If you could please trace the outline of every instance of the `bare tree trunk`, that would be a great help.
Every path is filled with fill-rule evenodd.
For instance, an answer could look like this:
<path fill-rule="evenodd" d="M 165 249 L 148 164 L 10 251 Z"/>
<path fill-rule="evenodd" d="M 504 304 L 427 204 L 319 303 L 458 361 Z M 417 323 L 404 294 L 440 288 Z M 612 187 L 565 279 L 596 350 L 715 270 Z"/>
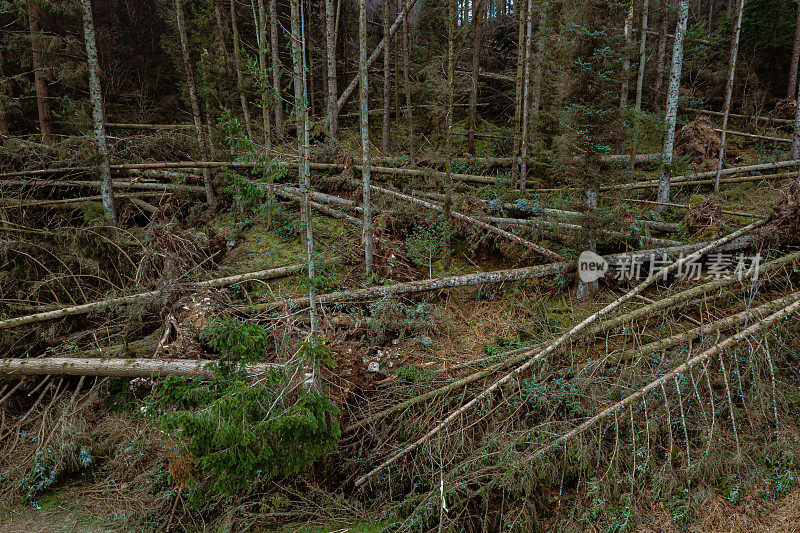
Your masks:
<path fill-rule="evenodd" d="M 199 148 L 202 156 L 205 161 L 209 160 L 209 155 L 205 138 L 197 95 L 195 81 L 188 46 L 188 42 L 182 6 L 182 0 L 175 0 L 176 19 L 181 45 L 182 54 L 185 70 L 187 86 Z M 213 187 L 209 168 L 203 168 L 203 176 L 207 200 L 209 204 L 216 205 L 217 200 Z"/>
<path fill-rule="evenodd" d="M 452 250 L 451 241 L 453 224 L 451 211 L 452 207 L 453 180 L 452 175 L 452 139 L 454 75 L 455 56 L 454 51 L 454 28 L 456 20 L 455 5 L 455 0 L 448 0 L 448 38 L 447 61 L 447 105 L 445 125 L 445 181 L 444 185 L 445 195 L 443 207 L 444 223 L 444 256 L 443 261 L 446 268 L 450 266 L 452 258 Z"/>
<path fill-rule="evenodd" d="M 309 148 L 309 127 L 307 93 L 307 89 L 305 77 L 305 34 L 302 13 L 302 0 L 291 0 L 291 21 L 292 55 L 294 82 L 294 112 L 297 122 L 297 132 L 298 152 L 300 156 L 298 164 L 299 184 L 303 194 L 301 209 L 301 217 L 304 228 L 307 253 L 309 283 L 308 287 L 310 307 L 310 327 L 312 335 L 317 333 L 317 323 L 316 298 L 314 285 L 315 269 L 313 250 L 314 241 L 310 208 L 310 171 Z"/>
<path fill-rule="evenodd" d="M 3 146 L 8 138 L 10 138 L 10 133 L 6 113 L 6 104 L 8 96 L 8 83 L 5 77 L 3 66 L 3 52 L 0 48 L 0 146 Z"/>
<path fill-rule="evenodd" d="M 678 20 L 676 28 L 669 88 L 668 87 L 665 121 L 667 127 L 663 143 L 661 168 L 659 174 L 659 184 L 657 201 L 665 203 L 670 202 L 670 185 L 671 167 L 673 156 L 674 140 L 679 96 L 683 54 L 683 41 L 686 31 L 688 15 L 688 0 L 680 0 L 679 5 Z M 664 206 L 660 206 L 659 210 L 664 210 Z"/>
<path fill-rule="evenodd" d="M 625 19 L 624 30 L 625 44 L 622 69 L 622 80 L 620 96 L 620 111 L 624 114 L 628 104 L 629 81 L 630 63 L 630 55 L 632 44 L 632 26 L 634 14 L 634 0 L 630 0 L 629 10 Z"/>
<path fill-rule="evenodd" d="M 800 57 L 800 2 L 798 2 L 796 14 L 796 21 L 792 53 L 790 58 L 791 62 L 788 82 L 787 86 L 786 97 L 790 99 L 796 96 L 798 72 L 798 60 Z"/>
<path fill-rule="evenodd" d="M 642 100 L 643 84 L 646 62 L 646 42 L 648 23 L 649 0 L 643 0 L 641 31 L 639 47 L 639 59 L 635 101 L 633 123 L 633 137 L 631 145 L 631 155 L 629 163 L 629 171 L 632 173 L 635 167 L 635 157 L 638 150 L 638 142 L 641 119 L 641 104 Z"/>
<path fill-rule="evenodd" d="M 532 100 L 531 107 L 533 123 L 533 128 L 537 127 L 540 108 L 544 67 L 545 63 L 546 45 L 546 41 L 548 33 L 548 20 L 549 0 L 543 0 L 539 15 L 539 33 L 537 41 L 537 50 L 536 65 L 533 76 Z"/>
<path fill-rule="evenodd" d="M 410 50 L 408 21 L 409 5 L 409 0 L 403 0 L 403 11 L 402 15 L 403 35 L 403 56 L 404 84 L 406 104 L 406 118 L 408 127 L 409 145 L 409 159 L 413 165 L 415 159 L 413 117 L 411 98 L 410 75 Z"/>
<path fill-rule="evenodd" d="M 368 105 L 367 37 L 367 14 L 366 0 L 359 0 L 359 87 L 360 121 L 362 149 L 363 209 L 363 227 L 362 240 L 364 245 L 365 259 L 365 269 L 367 276 L 372 272 L 373 260 L 373 241 L 372 234 L 371 205 L 370 164 L 369 158 L 370 148 L 369 140 Z"/>
<path fill-rule="evenodd" d="M 93 120 L 98 152 L 100 156 L 100 169 L 102 178 L 101 195 L 106 217 L 112 224 L 116 224 L 117 220 L 114 203 L 114 196 L 111 181 L 111 176 L 104 121 L 104 109 L 99 74 L 100 70 L 95 39 L 95 32 L 93 20 L 91 0 L 80 0 L 82 11 L 85 42 L 89 72 L 89 92 L 93 107 Z"/>
<path fill-rule="evenodd" d="M 383 53 L 383 72 L 384 76 L 383 83 L 382 144 L 382 152 L 387 153 L 390 145 L 389 138 L 389 118 L 391 102 L 390 85 L 390 70 L 391 66 L 390 59 L 391 40 L 389 36 L 390 20 L 389 22 L 390 12 L 389 0 L 383 0 L 383 31 L 384 37 L 387 41 Z M 364 57 L 364 63 L 366 63 L 366 49 L 363 53 Z"/>
<path fill-rule="evenodd" d="M 279 54 L 278 25 L 277 4 L 277 0 L 269 0 L 270 35 L 271 39 L 272 63 L 272 75 L 273 91 L 275 114 L 275 131 L 276 139 L 280 142 L 283 138 L 285 134 L 282 96 L 280 79 L 281 75 L 281 66 Z"/>
<path fill-rule="evenodd" d="M 739 40 L 741 29 L 742 19 L 745 0 L 738 1 L 737 16 L 732 38 L 730 67 L 726 84 L 726 94 L 723 112 L 723 119 L 721 135 L 721 143 L 718 160 L 714 188 L 715 192 L 719 192 L 720 179 L 723 163 L 725 151 L 728 120 L 730 111 L 737 59 Z"/>
<path fill-rule="evenodd" d="M 271 150 L 271 121 L 269 77 L 267 63 L 267 18 L 264 0 L 258 0 L 258 16 L 256 21 L 257 27 L 258 52 L 259 70 L 260 75 L 258 88 L 261 93 L 262 117 L 264 132 L 264 143 L 267 150 Z"/>
<path fill-rule="evenodd" d="M 793 139 L 790 156 L 790 159 L 796 160 L 800 158 L 800 105 L 796 109 L 796 114 Z M 800 87 L 798 85 L 796 97 L 798 102 L 800 102 Z M 800 169 L 798 169 L 798 183 L 800 183 Z"/>
<path fill-rule="evenodd" d="M 242 68 L 238 27 L 235 0 L 230 0 L 230 8 L 232 35 L 234 54 L 234 67 L 236 72 L 237 88 L 241 105 L 248 138 L 252 140 L 253 136 L 252 127 L 249 110 L 244 89 L 244 80 L 242 72 Z"/>
<path fill-rule="evenodd" d="M 533 0 L 519 0 L 519 4 L 515 4 L 518 10 L 517 16 L 519 20 L 517 48 L 517 68 L 515 80 L 515 107 L 513 123 L 513 152 L 516 157 L 520 152 L 521 128 L 522 100 L 522 83 L 525 61 L 525 36 L 527 4 Z M 520 173 L 519 160 L 512 166 L 512 180 L 516 183 Z"/>
<path fill-rule="evenodd" d="M 521 146 L 519 163 L 520 167 L 519 186 L 520 190 L 525 190 L 527 179 L 527 159 L 528 137 L 529 109 L 529 95 L 532 57 L 532 36 L 533 28 L 532 23 L 533 13 L 533 0 L 528 0 L 526 19 L 524 58 L 524 68 L 522 76 L 521 127 L 520 138 Z"/>
<path fill-rule="evenodd" d="M 659 38 L 658 43 L 658 57 L 656 67 L 656 75 L 653 88 L 655 101 L 654 106 L 656 113 L 660 113 L 661 109 L 661 91 L 663 83 L 666 60 L 667 29 L 669 18 L 669 0 L 661 0 L 661 8 L 662 12 L 659 27 L 658 34 Z"/>
<path fill-rule="evenodd" d="M 40 128 L 43 143 L 48 143 L 52 141 L 52 126 L 53 122 L 48 97 L 47 87 L 44 76 L 44 64 L 40 50 L 40 11 L 41 7 L 40 0 L 29 0 L 27 3 L 28 7 L 29 31 L 31 42 L 32 60 Z"/>
<path fill-rule="evenodd" d="M 329 140 L 334 145 L 338 145 L 338 116 L 336 105 L 338 96 L 337 91 L 335 19 L 335 15 L 334 0 L 325 0 L 325 8 L 326 24 L 325 28 L 326 44 L 327 74 L 327 105 L 326 110 Z"/>
<path fill-rule="evenodd" d="M 469 126 L 468 149 L 469 153 L 475 155 L 476 112 L 478 85 L 478 79 L 480 66 L 481 36 L 483 9 L 483 0 L 473 0 L 473 33 L 474 37 L 473 44 L 472 71 L 472 75 L 469 106 Z"/>
<path fill-rule="evenodd" d="M 207 97 L 203 102 L 204 107 L 203 112 L 203 117 L 206 127 L 205 135 L 206 143 L 209 155 L 212 160 L 216 160 L 216 153 L 213 138 L 211 117 L 212 117 L 211 107 Z M 200 67 L 202 80 L 205 87 L 208 88 L 210 84 L 208 77 L 209 67 L 207 50 L 203 49 L 201 53 Z"/>

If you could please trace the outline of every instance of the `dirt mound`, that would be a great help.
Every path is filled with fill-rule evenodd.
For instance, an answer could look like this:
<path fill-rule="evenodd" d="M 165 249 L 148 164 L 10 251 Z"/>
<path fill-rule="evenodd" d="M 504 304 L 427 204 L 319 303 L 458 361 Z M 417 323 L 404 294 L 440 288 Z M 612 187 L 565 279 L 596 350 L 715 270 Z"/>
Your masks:
<path fill-rule="evenodd" d="M 794 180 L 790 185 L 783 188 L 781 197 L 773 207 L 773 211 L 758 233 L 763 242 L 773 245 L 788 245 L 800 243 L 800 185 Z"/>
<path fill-rule="evenodd" d="M 675 141 L 675 153 L 679 156 L 684 156 L 688 155 L 693 164 L 702 166 L 718 159 L 719 152 L 721 144 L 720 138 L 713 126 L 707 118 L 703 116 L 698 116 L 684 127 L 676 134 Z"/>
<path fill-rule="evenodd" d="M 693 236 L 701 236 L 708 239 L 717 239 L 721 237 L 723 227 L 729 223 L 728 219 L 724 217 L 721 207 L 715 196 L 710 196 L 690 208 L 684 217 L 683 222 L 689 233 Z"/>

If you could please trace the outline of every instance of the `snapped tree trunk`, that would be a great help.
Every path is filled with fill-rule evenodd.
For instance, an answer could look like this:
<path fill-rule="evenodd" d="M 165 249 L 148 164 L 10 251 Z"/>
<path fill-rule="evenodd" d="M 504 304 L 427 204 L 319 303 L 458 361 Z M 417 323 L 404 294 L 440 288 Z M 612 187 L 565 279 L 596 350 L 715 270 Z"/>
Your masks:
<path fill-rule="evenodd" d="M 363 217 L 362 236 L 365 258 L 365 271 L 368 276 L 372 272 L 373 260 L 373 244 L 372 233 L 371 204 L 370 162 L 368 95 L 367 39 L 367 13 L 366 0 L 359 0 L 359 98 L 362 159 Z M 384 112 L 388 112 L 388 108 L 384 107 Z"/>
<path fill-rule="evenodd" d="M 40 49 L 41 45 L 40 24 L 41 4 L 41 0 L 29 0 L 27 3 L 28 9 L 29 29 L 29 33 L 31 41 L 32 63 L 34 72 L 34 80 L 40 129 L 43 143 L 48 143 L 52 141 L 52 128 L 53 122 L 48 97 L 48 92 L 44 74 L 44 63 Z"/>
<path fill-rule="evenodd" d="M 196 134 L 201 155 L 205 161 L 209 160 L 209 155 L 202 124 L 202 120 L 198 101 L 194 76 L 191 59 L 189 52 L 187 36 L 183 13 L 182 0 L 175 0 L 174 4 L 176 12 L 176 17 L 177 27 L 180 39 L 183 63 L 185 68 L 186 80 L 192 112 Z M 212 185 L 210 170 L 207 168 L 203 168 L 203 176 L 207 201 L 210 205 L 216 205 L 217 199 Z"/>
<path fill-rule="evenodd" d="M 325 14 L 326 20 L 325 24 L 327 81 L 327 99 L 326 112 L 329 140 L 333 145 L 338 145 L 338 115 L 336 107 L 337 99 L 337 83 L 335 21 L 335 15 L 334 0 L 325 0 Z"/>
<path fill-rule="evenodd" d="M 272 55 L 271 59 L 272 65 L 272 77 L 275 117 L 275 134 L 278 141 L 282 140 L 285 134 L 281 84 L 281 64 L 279 55 L 278 24 L 277 0 L 269 0 L 270 35 Z"/>
<path fill-rule="evenodd" d="M 688 16 L 688 0 L 680 0 L 679 5 L 678 20 L 676 28 L 671 71 L 667 96 L 667 101 L 665 118 L 666 130 L 663 143 L 661 167 L 659 173 L 659 185 L 657 199 L 660 202 L 666 203 L 670 201 L 670 181 L 678 103 L 679 97 L 683 55 L 683 41 L 686 31 Z"/>
<path fill-rule="evenodd" d="M 100 159 L 100 171 L 102 182 L 100 190 L 106 218 L 113 224 L 117 223 L 114 201 L 114 196 L 111 181 L 111 174 L 104 122 L 104 108 L 99 74 L 100 70 L 95 39 L 95 32 L 93 20 L 91 0 L 80 0 L 82 12 L 85 42 L 89 72 L 89 91 L 93 109 L 92 115 L 97 146 Z"/>
<path fill-rule="evenodd" d="M 310 327 L 312 335 L 317 333 L 317 320 L 315 286 L 315 269 L 313 249 L 314 242 L 310 209 L 310 186 L 309 131 L 307 89 L 305 71 L 305 35 L 301 0 L 291 0 L 291 20 L 292 56 L 294 80 L 294 115 L 297 121 L 297 131 L 298 153 L 300 157 L 298 163 L 299 185 L 303 193 L 301 205 L 301 218 L 305 233 L 305 240 L 308 265 L 308 290 L 310 306 Z"/>
<path fill-rule="evenodd" d="M 475 148 L 476 114 L 478 86 L 478 79 L 480 67 L 481 37 L 483 8 L 484 0 L 476 0 L 473 5 L 473 36 L 472 77 L 471 82 L 469 108 L 469 127 L 468 148 L 469 154 L 475 154 Z"/>
<path fill-rule="evenodd" d="M 722 129 L 720 139 L 720 148 L 716 172 L 714 188 L 715 192 L 719 192 L 720 179 L 723 163 L 725 151 L 728 120 L 730 111 L 738 52 L 738 48 L 745 0 L 739 0 L 737 10 L 737 16 L 732 37 L 730 66 L 726 86 L 725 105 L 724 103 Z"/>

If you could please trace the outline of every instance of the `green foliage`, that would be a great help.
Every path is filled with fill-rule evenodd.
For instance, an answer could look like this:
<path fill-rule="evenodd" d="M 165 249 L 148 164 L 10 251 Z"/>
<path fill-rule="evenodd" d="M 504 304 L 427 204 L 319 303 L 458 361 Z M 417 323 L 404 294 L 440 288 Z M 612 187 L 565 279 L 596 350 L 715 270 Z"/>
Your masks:
<path fill-rule="evenodd" d="M 405 241 L 406 249 L 409 258 L 416 263 L 420 265 L 427 265 L 429 270 L 429 275 L 432 276 L 433 272 L 433 262 L 444 254 L 445 244 L 445 226 L 442 221 L 438 224 L 433 226 L 429 225 L 421 225 L 415 226 L 413 232 Z"/>
<path fill-rule="evenodd" d="M 414 384 L 426 382 L 426 381 L 430 380 L 433 374 L 430 370 L 414 365 L 405 365 L 397 370 L 396 374 L 399 380 L 405 382 Z"/>
<path fill-rule="evenodd" d="M 94 458 L 91 454 L 91 450 L 84 446 L 80 446 L 74 442 L 68 442 L 57 448 L 50 447 L 37 451 L 34 457 L 32 466 L 20 482 L 20 486 L 25 492 L 26 499 L 30 499 L 61 481 L 66 477 L 90 466 L 94 463 Z"/>
<path fill-rule="evenodd" d="M 188 480 L 193 492 L 192 502 L 197 503 L 210 494 L 232 495 L 258 478 L 266 479 L 295 474 L 315 461 L 320 455 L 333 447 L 340 436 L 338 410 L 324 394 L 316 390 L 296 390 L 286 372 L 274 370 L 254 384 L 241 371 L 242 365 L 260 360 L 269 344 L 270 336 L 262 326 L 227 318 L 212 322 L 201 335 L 204 342 L 222 354 L 213 379 L 201 381 L 180 377 L 171 377 L 156 383 L 143 412 L 157 418 L 164 430 L 178 440 L 193 459 L 196 470 Z M 314 337 L 301 345 L 299 352 L 303 360 L 315 365 L 332 364 L 332 351 L 322 339 Z"/>
<path fill-rule="evenodd" d="M 324 339 L 320 337 L 312 335 L 308 340 L 301 342 L 298 351 L 298 355 L 311 366 L 316 367 L 324 366 L 329 367 L 335 367 L 336 364 L 333 358 L 334 352 L 332 348 L 326 344 Z"/>
<path fill-rule="evenodd" d="M 697 510 L 692 498 L 692 492 L 687 488 L 667 498 L 664 504 L 667 509 L 674 524 L 678 526 L 682 529 L 686 529 L 694 520 Z"/>

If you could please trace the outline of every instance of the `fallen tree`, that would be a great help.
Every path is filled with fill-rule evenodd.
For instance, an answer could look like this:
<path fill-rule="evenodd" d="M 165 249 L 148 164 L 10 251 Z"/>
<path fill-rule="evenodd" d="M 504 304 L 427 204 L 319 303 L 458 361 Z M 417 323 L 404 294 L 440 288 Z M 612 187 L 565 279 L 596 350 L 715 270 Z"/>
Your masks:
<path fill-rule="evenodd" d="M 161 293 L 160 289 L 80 305 L 67 307 L 24 316 L 0 320 L 0 330 L 53 320 L 65 317 L 86 314 L 115 306 L 128 305 L 158 297 Z M 299 264 L 225 277 L 189 284 L 198 288 L 209 288 L 227 286 L 257 279 L 261 280 L 281 278 L 299 273 L 306 268 L 306 264 Z M 328 264 L 336 261 L 329 259 Z"/>
<path fill-rule="evenodd" d="M 16 377 L 34 375 L 79 376 L 99 376 L 137 378 L 177 376 L 207 379 L 212 378 L 216 375 L 211 365 L 217 362 L 212 360 L 166 359 L 121 359 L 47 357 L 43 358 L 10 358 L 0 359 L 0 377 Z M 284 365 L 262 363 L 246 365 L 244 370 L 252 377 L 263 375 L 272 369 L 281 368 Z"/>
<path fill-rule="evenodd" d="M 511 382 L 539 361 L 552 354 L 572 340 L 579 333 L 598 319 L 642 292 L 649 286 L 653 284 L 664 275 L 680 268 L 687 263 L 697 260 L 705 254 L 718 248 L 757 228 L 764 221 L 758 221 L 722 238 L 712 242 L 693 253 L 674 262 L 663 270 L 649 277 L 630 291 L 585 319 L 575 326 L 564 333 L 541 350 L 531 350 L 525 353 L 528 357 L 527 361 L 502 377 L 462 406 L 452 412 L 441 422 L 414 442 L 406 446 L 367 473 L 356 480 L 355 485 L 360 486 L 384 469 L 397 461 L 405 455 L 415 450 L 446 427 L 453 421 L 484 400 L 489 401 L 494 393 L 506 384 Z"/>

